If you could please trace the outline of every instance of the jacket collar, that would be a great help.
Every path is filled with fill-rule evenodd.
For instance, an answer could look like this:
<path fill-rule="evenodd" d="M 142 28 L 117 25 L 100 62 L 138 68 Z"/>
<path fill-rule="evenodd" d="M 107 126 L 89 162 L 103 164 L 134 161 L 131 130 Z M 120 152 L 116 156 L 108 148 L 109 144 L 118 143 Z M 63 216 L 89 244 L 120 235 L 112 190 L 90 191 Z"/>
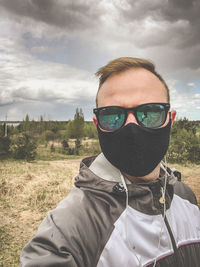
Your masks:
<path fill-rule="evenodd" d="M 109 162 L 106 158 L 103 153 L 100 153 L 95 159 L 89 167 L 90 170 L 96 175 L 107 181 L 117 182 L 121 183 L 120 173 L 119 169 L 118 169 Z M 132 183 L 127 179 L 124 176 L 127 185 Z"/>
<path fill-rule="evenodd" d="M 75 179 L 74 183 L 76 187 L 83 188 L 86 190 L 92 190 L 95 195 L 98 191 L 98 195 L 101 194 L 105 197 L 105 193 L 107 193 L 118 196 L 124 201 L 124 198 L 126 198 L 126 194 L 125 189 L 122 184 L 119 175 L 119 171 L 106 160 L 105 161 L 105 157 L 100 154 L 99 156 L 86 158 L 82 160 L 79 175 Z M 152 182 L 131 183 L 127 184 L 129 204 L 136 209 L 143 212 L 147 214 L 160 214 L 160 204 L 159 200 L 161 197 L 161 189 L 163 188 L 165 181 L 165 175 L 162 173 L 166 173 L 165 168 L 161 165 L 160 177 Z M 168 209 L 170 205 L 173 198 L 173 184 L 176 180 L 172 173 L 170 176 L 167 172 L 166 202 L 166 208 Z M 111 172 L 109 175 L 109 171 Z"/>
<path fill-rule="evenodd" d="M 100 153 L 94 160 L 89 167 L 90 171 L 92 171 L 96 176 L 100 177 L 105 180 L 115 182 L 121 183 L 121 179 L 120 170 L 118 169 L 107 160 L 103 153 Z M 168 177 L 169 176 L 168 172 L 167 174 L 166 165 L 162 162 L 161 161 L 160 168 L 160 176 L 158 177 L 161 177 L 165 175 L 166 172 Z M 124 177 L 126 184 L 132 184 L 131 181 Z"/>
<path fill-rule="evenodd" d="M 121 184 L 120 171 L 108 161 L 102 153 L 97 156 L 90 157 L 83 159 L 80 165 L 80 171 L 79 175 L 75 179 L 75 185 L 79 187 L 81 186 L 85 187 L 94 188 L 105 191 L 112 192 L 115 185 L 118 184 L 123 187 Z M 164 182 L 164 178 L 165 172 L 167 175 L 167 183 L 172 184 L 176 183 L 176 179 L 173 174 L 167 173 L 166 169 L 162 163 L 161 164 L 160 177 L 154 181 L 146 183 L 147 182 L 135 183 L 131 183 L 128 179 L 124 178 L 129 189 L 133 188 L 153 186 L 153 187 L 158 183 L 162 185 Z"/>

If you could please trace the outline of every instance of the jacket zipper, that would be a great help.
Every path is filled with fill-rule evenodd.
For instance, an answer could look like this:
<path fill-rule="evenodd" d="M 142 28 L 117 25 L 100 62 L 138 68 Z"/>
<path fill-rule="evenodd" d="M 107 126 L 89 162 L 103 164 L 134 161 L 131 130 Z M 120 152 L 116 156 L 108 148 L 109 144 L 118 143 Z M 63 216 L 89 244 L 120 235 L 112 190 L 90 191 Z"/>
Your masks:
<path fill-rule="evenodd" d="M 176 260 L 176 266 L 179 267 L 180 265 L 180 264 L 178 256 L 178 248 L 177 248 L 175 240 L 170 226 L 166 216 L 165 215 L 164 221 L 170 236 L 171 241 L 174 252 L 175 262 Z"/>
<path fill-rule="evenodd" d="M 160 209 L 161 213 L 164 218 L 164 221 L 168 231 L 172 245 L 174 253 L 175 262 L 177 267 L 181 267 L 178 257 L 178 249 L 176 245 L 175 239 L 173 235 L 172 231 L 167 218 L 165 213 L 165 218 L 164 215 L 164 203 L 161 201 L 164 201 L 162 200 L 167 201 L 161 197 L 159 200 L 160 205 Z"/>

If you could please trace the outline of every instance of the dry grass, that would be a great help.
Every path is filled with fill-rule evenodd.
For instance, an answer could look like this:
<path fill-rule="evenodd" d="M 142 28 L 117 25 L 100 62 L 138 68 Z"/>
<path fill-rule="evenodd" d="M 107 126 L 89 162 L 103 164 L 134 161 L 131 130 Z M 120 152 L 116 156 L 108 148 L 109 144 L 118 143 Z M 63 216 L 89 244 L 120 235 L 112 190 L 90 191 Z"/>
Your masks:
<path fill-rule="evenodd" d="M 48 210 L 54 208 L 60 200 L 66 196 L 72 186 L 72 178 L 77 174 L 80 160 L 65 160 L 61 161 L 40 161 L 32 163 L 11 161 L 6 161 L 0 162 L 0 214 L 1 218 L 0 223 L 0 266 L 17 266 L 19 262 L 19 256 L 22 248 L 27 241 L 35 232 Z"/>
<path fill-rule="evenodd" d="M 200 207 L 200 182 L 199 184 L 200 176 L 200 165 L 190 164 L 186 165 L 170 164 L 168 165 L 173 168 L 173 167 L 177 169 L 177 170 L 181 172 L 182 176 L 182 181 L 186 183 L 192 189 L 195 194 L 196 195 L 199 207 Z"/>
<path fill-rule="evenodd" d="M 4 267 L 11 266 L 18 266 L 20 253 L 22 248 L 29 239 L 33 236 L 41 221 L 45 216 L 48 210 L 53 209 L 58 203 L 62 199 L 66 196 L 73 184 L 72 180 L 78 173 L 80 159 L 64 159 L 66 160 L 52 161 L 38 161 L 31 163 L 20 161 L 6 161 L 0 162 L 0 247 L 0 266 Z M 183 179 L 195 192 L 200 204 L 200 185 L 198 181 L 200 177 L 200 166 L 194 165 L 184 166 L 172 165 L 183 173 Z"/>

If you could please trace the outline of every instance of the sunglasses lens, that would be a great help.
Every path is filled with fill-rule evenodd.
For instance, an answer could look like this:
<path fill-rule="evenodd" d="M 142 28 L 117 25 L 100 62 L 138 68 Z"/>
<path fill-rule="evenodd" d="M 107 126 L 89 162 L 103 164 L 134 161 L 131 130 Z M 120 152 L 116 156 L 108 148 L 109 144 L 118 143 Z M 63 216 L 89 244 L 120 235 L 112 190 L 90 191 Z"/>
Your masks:
<path fill-rule="evenodd" d="M 109 131 L 114 131 L 120 128 L 123 124 L 125 120 L 125 116 L 126 118 L 124 111 L 118 107 L 110 107 L 106 108 L 106 107 L 99 111 L 98 117 L 100 126 L 103 129 Z"/>
<path fill-rule="evenodd" d="M 166 118 L 166 111 L 164 105 L 158 104 L 146 104 L 148 105 L 140 106 L 137 110 L 137 118 L 139 123 L 144 126 L 150 128 L 155 128 L 161 126 L 165 122 Z"/>

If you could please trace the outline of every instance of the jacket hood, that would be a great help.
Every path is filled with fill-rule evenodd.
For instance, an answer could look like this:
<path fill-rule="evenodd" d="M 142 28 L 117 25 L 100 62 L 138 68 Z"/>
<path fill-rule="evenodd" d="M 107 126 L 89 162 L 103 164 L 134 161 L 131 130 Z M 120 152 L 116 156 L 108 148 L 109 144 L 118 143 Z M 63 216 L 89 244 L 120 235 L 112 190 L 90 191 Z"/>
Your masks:
<path fill-rule="evenodd" d="M 128 191 L 129 205 L 130 205 L 140 211 L 144 212 L 148 214 L 159 214 L 162 208 L 162 205 L 159 201 L 162 195 L 161 190 L 164 186 L 165 180 L 165 171 L 163 166 L 161 166 L 161 176 L 157 179 L 151 182 L 131 183 L 127 184 Z M 113 178 L 112 181 L 100 177 L 93 172 L 90 167 L 99 156 L 95 156 L 83 159 L 80 165 L 80 170 L 79 174 L 75 179 L 74 183 L 76 187 L 82 188 L 86 190 L 100 191 L 103 193 L 108 193 L 125 198 L 126 196 L 125 188 L 119 179 L 119 177 Z M 175 175 L 167 173 L 166 198 L 166 208 L 169 209 L 170 205 L 173 198 L 173 185 L 176 181 Z"/>

